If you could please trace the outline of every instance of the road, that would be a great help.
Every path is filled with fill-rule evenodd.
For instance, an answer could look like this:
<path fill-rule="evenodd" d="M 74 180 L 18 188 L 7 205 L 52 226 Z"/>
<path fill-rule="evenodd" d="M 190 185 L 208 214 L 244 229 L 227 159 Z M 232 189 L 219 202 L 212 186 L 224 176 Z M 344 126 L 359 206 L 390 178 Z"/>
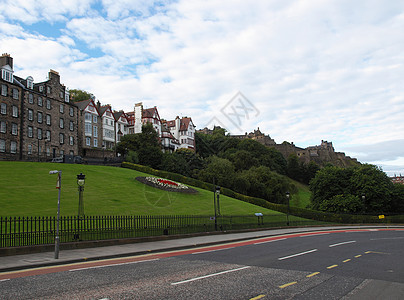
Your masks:
<path fill-rule="evenodd" d="M 0 273 L 0 299 L 248 299 L 404 299 L 404 230 L 400 229 L 362 229 L 291 234 L 193 249 L 98 261 L 57 266 L 4 273 Z"/>

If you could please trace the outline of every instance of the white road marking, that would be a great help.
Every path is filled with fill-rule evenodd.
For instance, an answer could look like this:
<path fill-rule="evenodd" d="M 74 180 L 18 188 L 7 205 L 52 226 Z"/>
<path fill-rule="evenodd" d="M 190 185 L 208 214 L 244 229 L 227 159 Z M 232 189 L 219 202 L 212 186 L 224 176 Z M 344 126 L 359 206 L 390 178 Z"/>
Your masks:
<path fill-rule="evenodd" d="M 299 253 L 284 257 L 278 258 L 278 260 L 282 260 L 295 257 L 298 256 L 310 253 L 317 251 L 319 249 L 315 249 L 311 250 Z"/>
<path fill-rule="evenodd" d="M 195 254 L 201 254 L 206 253 L 219 251 L 224 250 L 230 249 L 228 248 L 222 248 L 224 249 L 219 249 L 211 250 L 203 251 L 191 253 L 192 255 Z M 233 246 L 232 248 L 234 248 Z"/>
<path fill-rule="evenodd" d="M 224 274 L 232 272 L 239 271 L 245 269 L 250 268 L 250 266 L 247 266 L 239 268 L 220 272 L 207 275 L 199 277 L 193 278 L 186 280 L 178 282 L 171 283 L 171 285 L 176 285 L 181 284 L 198 280 L 207 278 Z"/>
<path fill-rule="evenodd" d="M 404 237 L 391 237 L 389 238 L 378 238 L 370 239 L 371 241 L 380 240 L 391 240 L 400 239 L 404 239 Z"/>
<path fill-rule="evenodd" d="M 82 271 L 84 270 L 95 269 L 107 267 L 110 267 L 124 265 L 140 263 L 153 261 L 160 260 L 158 259 L 152 259 L 148 260 L 138 261 L 133 262 L 129 262 L 113 264 L 90 267 L 82 268 L 73 269 L 69 270 L 69 272 Z"/>
<path fill-rule="evenodd" d="M 301 237 L 299 238 L 310 237 L 322 235 L 327 235 L 331 233 L 312 233 L 310 234 L 306 234 L 298 237 Z"/>
<path fill-rule="evenodd" d="M 329 245 L 329 247 L 333 247 L 346 244 L 354 243 L 357 241 L 345 241 L 347 242 L 343 242 L 335 244 Z"/>
<path fill-rule="evenodd" d="M 3 279 L 1 280 L 0 281 L 0 282 L 9 281 L 11 279 Z"/>
<path fill-rule="evenodd" d="M 287 239 L 286 238 L 282 238 L 280 239 L 271 240 L 267 241 L 254 243 L 254 245 L 257 245 L 267 243 L 278 241 L 283 240 Z"/>

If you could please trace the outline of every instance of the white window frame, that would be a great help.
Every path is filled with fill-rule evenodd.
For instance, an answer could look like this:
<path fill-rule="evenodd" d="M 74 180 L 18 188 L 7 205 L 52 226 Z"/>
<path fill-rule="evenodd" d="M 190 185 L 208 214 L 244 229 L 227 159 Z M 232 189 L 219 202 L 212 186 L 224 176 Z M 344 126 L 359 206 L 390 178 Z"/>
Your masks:
<path fill-rule="evenodd" d="M 62 130 L 64 127 L 64 119 L 62 118 L 60 118 L 59 125 L 59 126 Z"/>
<path fill-rule="evenodd" d="M 12 123 L 11 134 L 14 135 L 18 135 L 18 125 L 16 123 Z"/>
<path fill-rule="evenodd" d="M 43 137 L 42 134 L 43 133 L 41 128 L 38 128 L 37 131 L 37 138 L 38 140 L 42 140 Z"/>
<path fill-rule="evenodd" d="M 86 146 L 91 146 L 91 138 L 90 137 L 86 137 Z"/>
<path fill-rule="evenodd" d="M 0 133 L 6 133 L 7 129 L 7 125 L 5 121 L 0 121 Z"/>
<path fill-rule="evenodd" d="M 28 126 L 27 135 L 28 137 L 32 138 L 33 136 L 33 127 L 32 126 Z"/>
<path fill-rule="evenodd" d="M 0 152 L 5 152 L 6 146 L 6 141 L 2 139 L 0 139 Z"/>
<path fill-rule="evenodd" d="M 69 138 L 69 143 L 72 147 L 74 144 L 74 138 L 75 137 L 71 136 Z"/>
<path fill-rule="evenodd" d="M 5 103 L 1 103 L 1 114 L 5 114 L 3 115 L 7 114 L 7 104 Z"/>
<path fill-rule="evenodd" d="M 34 117 L 33 116 L 33 110 L 32 109 L 28 109 L 28 120 L 33 121 Z"/>
<path fill-rule="evenodd" d="M 98 147 L 98 139 L 96 138 L 94 138 L 94 147 Z"/>
<path fill-rule="evenodd" d="M 43 123 L 43 113 L 41 112 L 37 112 L 37 119 L 38 117 L 37 122 L 41 124 Z"/>
<path fill-rule="evenodd" d="M 46 101 L 46 108 L 50 110 L 51 108 L 51 102 L 48 98 Z"/>
<path fill-rule="evenodd" d="M 2 96 L 7 96 L 8 86 L 6 84 L 2 84 L 1 93 Z"/>
<path fill-rule="evenodd" d="M 14 117 L 18 117 L 18 107 L 14 105 L 12 107 L 12 116 Z"/>
<path fill-rule="evenodd" d="M 64 105 L 62 104 L 60 104 L 60 111 L 59 109 L 60 113 L 64 113 Z"/>
<path fill-rule="evenodd" d="M 46 114 L 46 123 L 47 125 L 51 125 L 51 115 L 50 114 Z"/>
<path fill-rule="evenodd" d="M 15 154 L 17 151 L 17 143 L 15 141 L 11 141 L 10 146 L 10 153 L 11 153 Z"/>

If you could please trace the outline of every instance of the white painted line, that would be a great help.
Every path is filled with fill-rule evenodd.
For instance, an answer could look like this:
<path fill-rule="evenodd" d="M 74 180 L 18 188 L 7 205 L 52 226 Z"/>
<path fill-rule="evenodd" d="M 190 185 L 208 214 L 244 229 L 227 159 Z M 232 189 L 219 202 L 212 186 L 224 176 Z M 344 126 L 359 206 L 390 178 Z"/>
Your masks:
<path fill-rule="evenodd" d="M 195 254 L 202 254 L 206 253 L 219 251 L 229 249 L 227 248 L 223 248 L 225 249 L 220 249 L 210 250 L 197 252 L 191 253 L 192 255 Z"/>
<path fill-rule="evenodd" d="M 371 241 L 380 240 L 391 240 L 400 239 L 404 239 L 404 237 L 391 237 L 389 238 L 378 238 L 370 239 Z"/>
<path fill-rule="evenodd" d="M 133 262 L 129 262 L 113 264 L 97 266 L 92 267 L 82 268 L 73 269 L 69 270 L 69 272 L 82 271 L 84 270 L 95 269 L 109 267 L 125 265 L 140 263 L 153 261 L 160 260 L 158 259 L 152 259 L 148 260 L 138 261 Z"/>
<path fill-rule="evenodd" d="M 244 267 L 238 268 L 220 272 L 219 273 L 215 273 L 199 277 L 193 278 L 186 280 L 178 282 L 171 283 L 171 285 L 176 285 L 190 282 L 198 280 L 207 278 L 224 274 L 232 272 L 239 271 L 245 269 L 250 268 L 250 266 L 246 266 Z"/>
<path fill-rule="evenodd" d="M 0 281 L 0 282 L 9 281 L 11 279 L 3 279 L 1 280 Z"/>
<path fill-rule="evenodd" d="M 284 257 L 278 258 L 278 260 L 282 260 L 295 257 L 298 256 L 310 253 L 317 251 L 319 249 L 314 249 L 312 250 L 311 250 L 303 252 L 288 256 Z"/>
<path fill-rule="evenodd" d="M 329 245 L 329 247 L 333 247 L 346 244 L 354 243 L 357 241 L 345 241 L 347 242 L 343 242 L 335 244 Z"/>
<path fill-rule="evenodd" d="M 257 245 L 267 243 L 278 241 L 284 240 L 287 238 L 282 238 L 278 239 L 272 240 L 267 241 L 254 243 L 254 245 Z"/>
<path fill-rule="evenodd" d="M 301 237 L 299 238 L 310 237 L 322 235 L 327 235 L 331 233 L 313 233 L 311 234 L 306 234 L 298 237 Z"/>

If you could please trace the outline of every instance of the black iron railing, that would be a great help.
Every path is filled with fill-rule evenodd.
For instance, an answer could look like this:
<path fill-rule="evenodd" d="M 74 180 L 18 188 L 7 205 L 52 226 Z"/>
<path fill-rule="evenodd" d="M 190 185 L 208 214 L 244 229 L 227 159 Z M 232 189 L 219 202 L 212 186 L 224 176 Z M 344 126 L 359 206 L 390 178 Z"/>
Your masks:
<path fill-rule="evenodd" d="M 167 235 L 173 235 L 215 231 L 215 220 L 214 216 L 174 215 L 172 216 L 85 216 L 81 217 L 75 216 L 62 216 L 59 221 L 60 227 L 59 235 L 61 243 L 80 241 L 85 241 L 115 239 Z M 0 217 L 0 248 L 50 244 L 54 243 L 56 233 L 57 217 Z M 286 226 L 287 222 L 285 215 L 279 214 L 259 216 L 218 216 L 216 221 L 218 230 L 222 231 L 242 229 Z M 289 225 L 313 225 L 319 222 L 297 218 L 292 218 Z"/>

